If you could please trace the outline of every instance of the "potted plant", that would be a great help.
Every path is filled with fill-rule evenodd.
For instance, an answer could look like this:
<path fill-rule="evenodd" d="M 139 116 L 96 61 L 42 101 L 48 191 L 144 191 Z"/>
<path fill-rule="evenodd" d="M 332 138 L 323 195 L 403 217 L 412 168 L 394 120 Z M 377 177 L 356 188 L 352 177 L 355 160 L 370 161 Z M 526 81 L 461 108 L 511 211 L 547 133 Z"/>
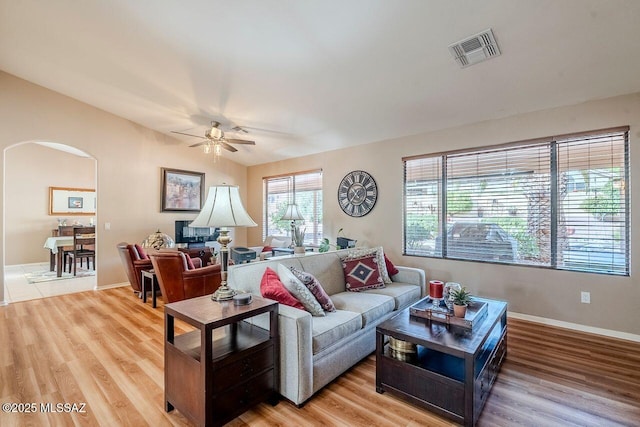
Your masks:
<path fill-rule="evenodd" d="M 295 226 L 294 231 L 293 238 L 294 250 L 294 254 L 298 254 L 302 253 L 303 254 L 305 253 L 304 242 L 306 228 L 302 230 L 299 226 Z"/>
<path fill-rule="evenodd" d="M 318 249 L 319 252 L 326 252 L 330 250 L 332 246 L 337 249 L 337 246 L 330 243 L 329 239 L 325 237 L 325 238 L 322 239 Z M 337 236 L 339 237 L 343 230 L 341 227 L 338 231 Z"/>
<path fill-rule="evenodd" d="M 450 295 L 453 302 L 453 307 L 455 317 L 465 318 L 467 307 L 471 300 L 472 294 L 465 288 L 467 287 L 463 287 L 459 289 L 452 289 Z"/>

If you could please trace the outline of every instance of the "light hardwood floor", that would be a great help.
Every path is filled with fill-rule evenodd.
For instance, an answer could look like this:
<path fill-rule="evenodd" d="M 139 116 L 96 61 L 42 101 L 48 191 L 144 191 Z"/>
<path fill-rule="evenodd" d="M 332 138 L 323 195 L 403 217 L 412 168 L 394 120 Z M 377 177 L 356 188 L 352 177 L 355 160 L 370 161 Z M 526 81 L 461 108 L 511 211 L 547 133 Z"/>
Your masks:
<path fill-rule="evenodd" d="M 165 413 L 163 398 L 163 311 L 161 302 L 156 310 L 136 299 L 128 287 L 101 291 L 92 291 L 12 304 L 0 309 L 0 402 L 35 403 L 39 411 L 30 414 L 0 413 L 0 426 L 65 426 L 69 425 L 102 426 L 180 426 L 189 424 L 179 412 Z M 523 321 L 509 319 L 508 355 L 478 424 L 482 426 L 640 426 L 640 344 L 579 333 Z M 455 424 L 404 402 L 390 395 L 375 393 L 375 358 L 370 356 L 323 389 L 300 409 L 285 400 L 274 406 L 262 404 L 231 422 L 229 426 L 449 426 Z M 86 403 L 85 413 L 41 413 L 40 403 Z"/>

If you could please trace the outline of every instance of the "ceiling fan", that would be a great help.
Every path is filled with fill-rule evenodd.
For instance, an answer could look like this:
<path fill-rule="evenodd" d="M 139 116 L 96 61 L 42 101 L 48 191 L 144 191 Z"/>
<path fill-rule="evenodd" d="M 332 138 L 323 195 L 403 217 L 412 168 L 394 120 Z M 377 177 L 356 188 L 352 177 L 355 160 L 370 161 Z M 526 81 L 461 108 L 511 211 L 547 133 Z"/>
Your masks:
<path fill-rule="evenodd" d="M 222 129 L 220 129 L 220 123 L 216 121 L 211 121 L 211 127 L 206 130 L 203 136 L 195 135 L 187 133 L 175 131 L 171 131 L 172 133 L 204 139 L 204 141 L 189 146 L 192 147 L 204 146 L 205 154 L 213 151 L 216 156 L 220 156 L 222 147 L 223 148 L 231 152 L 239 151 L 231 144 L 255 145 L 255 141 L 230 138 L 226 138 Z M 231 130 L 245 133 L 249 132 L 238 126 L 236 126 Z"/>

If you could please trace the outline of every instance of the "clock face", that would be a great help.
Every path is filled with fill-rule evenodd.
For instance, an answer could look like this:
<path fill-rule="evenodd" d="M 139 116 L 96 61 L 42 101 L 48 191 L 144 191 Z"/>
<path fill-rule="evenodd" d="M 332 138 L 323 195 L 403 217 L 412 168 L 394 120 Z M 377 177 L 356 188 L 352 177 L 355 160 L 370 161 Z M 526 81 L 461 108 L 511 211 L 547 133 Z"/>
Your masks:
<path fill-rule="evenodd" d="M 373 177 L 366 172 L 362 171 L 352 171 L 343 178 L 338 189 L 338 199 L 341 209 L 348 215 L 355 217 L 361 217 L 369 213 L 373 208 L 377 199 L 377 186 Z"/>

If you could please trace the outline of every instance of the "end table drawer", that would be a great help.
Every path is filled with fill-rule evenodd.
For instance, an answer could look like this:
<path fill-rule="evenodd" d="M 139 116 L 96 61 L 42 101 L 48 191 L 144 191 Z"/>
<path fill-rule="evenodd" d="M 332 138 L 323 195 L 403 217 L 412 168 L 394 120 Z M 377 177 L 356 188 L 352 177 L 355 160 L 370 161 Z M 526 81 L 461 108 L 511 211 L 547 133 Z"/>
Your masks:
<path fill-rule="evenodd" d="M 238 384 L 267 369 L 273 368 L 274 364 L 273 356 L 274 352 L 273 345 L 270 345 L 230 364 L 215 366 L 214 371 L 222 374 L 216 376 L 213 389 L 215 393 L 237 386 Z"/>
<path fill-rule="evenodd" d="M 274 391 L 274 370 L 270 370 L 249 381 L 216 395 L 213 399 L 213 413 L 222 419 L 232 416 L 241 408 L 240 413 L 244 412 L 250 406 L 263 400 Z"/>

